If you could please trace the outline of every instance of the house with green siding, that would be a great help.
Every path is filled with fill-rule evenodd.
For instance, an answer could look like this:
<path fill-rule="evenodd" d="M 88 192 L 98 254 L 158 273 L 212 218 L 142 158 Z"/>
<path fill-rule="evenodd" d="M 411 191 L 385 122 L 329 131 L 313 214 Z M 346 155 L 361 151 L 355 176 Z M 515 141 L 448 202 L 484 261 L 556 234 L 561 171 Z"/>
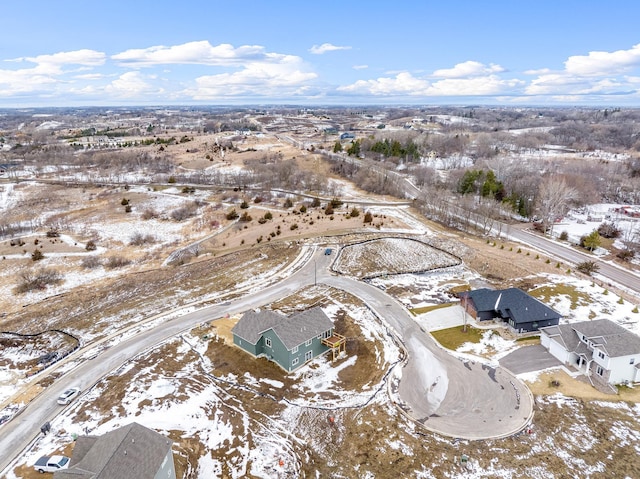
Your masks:
<path fill-rule="evenodd" d="M 332 343 L 326 341 L 334 336 L 334 324 L 319 307 L 315 307 L 288 317 L 270 310 L 250 311 L 246 312 L 231 330 L 234 344 L 256 357 L 264 357 L 275 362 L 286 371 L 292 371 L 306 363 L 330 350 Z"/>

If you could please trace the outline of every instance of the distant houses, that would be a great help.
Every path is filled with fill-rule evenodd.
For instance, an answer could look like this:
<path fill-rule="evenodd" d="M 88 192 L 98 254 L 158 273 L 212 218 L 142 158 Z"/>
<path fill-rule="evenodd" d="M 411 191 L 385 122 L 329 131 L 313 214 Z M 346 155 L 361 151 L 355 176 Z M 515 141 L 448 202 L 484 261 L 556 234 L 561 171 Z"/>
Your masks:
<path fill-rule="evenodd" d="M 314 358 L 333 350 L 334 354 L 345 346 L 345 338 L 335 333 L 333 323 L 318 306 L 288 317 L 268 310 L 246 312 L 232 329 L 233 341 L 235 345 L 241 348 L 255 357 L 264 357 L 274 362 L 286 371 L 293 371 Z"/>
<path fill-rule="evenodd" d="M 628 382 L 640 382 L 640 337 L 634 334 L 623 327 L 607 319 L 601 319 L 546 327 L 541 329 L 541 343 L 552 355 L 565 364 L 574 367 L 592 378 L 594 382 L 613 385 Z"/>
<path fill-rule="evenodd" d="M 69 468 L 54 472 L 54 479 L 176 479 L 175 468 L 172 451 L 172 441 L 153 430 L 134 422 L 99 436 L 81 436 L 76 440 L 69 464 Z"/>
<path fill-rule="evenodd" d="M 515 333 L 523 333 L 537 331 L 543 327 L 557 325 L 561 317 L 560 313 L 547 306 L 518 288 L 511 288 L 500 290 L 493 290 L 485 288 L 460 293 L 461 304 L 470 315 L 480 321 L 493 320 L 505 321 Z"/>

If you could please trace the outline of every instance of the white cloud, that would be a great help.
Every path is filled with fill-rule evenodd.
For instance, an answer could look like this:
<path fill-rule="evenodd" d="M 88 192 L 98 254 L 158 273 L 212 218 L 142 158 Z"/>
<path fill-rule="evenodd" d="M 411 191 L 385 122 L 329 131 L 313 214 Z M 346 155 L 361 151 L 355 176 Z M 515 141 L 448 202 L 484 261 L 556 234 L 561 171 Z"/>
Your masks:
<path fill-rule="evenodd" d="M 151 95 L 152 94 L 158 94 L 162 92 L 162 89 L 155 87 L 146 80 L 155 80 L 156 76 L 143 76 L 139 71 L 131 71 L 125 73 L 105 87 L 105 93 L 118 98 L 133 98 Z"/>
<path fill-rule="evenodd" d="M 340 91 L 364 94 L 381 95 L 391 95 L 404 94 L 415 95 L 425 91 L 429 88 L 429 82 L 423 79 L 416 78 L 408 72 L 402 72 L 393 77 L 382 77 L 377 79 L 367 80 L 359 80 L 352 84 L 338 87 L 337 90 Z"/>
<path fill-rule="evenodd" d="M 537 69 L 525 70 L 523 73 L 527 75 L 541 75 L 551 73 L 551 70 L 548 68 L 540 68 L 542 69 Z"/>
<path fill-rule="evenodd" d="M 354 65 L 352 68 L 356 70 L 360 70 L 367 69 L 368 67 L 368 65 L 364 65 L 364 64 L 362 65 Z"/>
<path fill-rule="evenodd" d="M 308 89 L 308 82 L 317 78 L 316 74 L 305 70 L 301 60 L 295 56 L 282 56 L 279 63 L 257 62 L 247 64 L 242 70 L 234 72 L 203 76 L 196 78 L 196 88 L 185 90 L 183 93 L 197 100 L 210 100 L 220 98 L 239 96 L 270 96 L 279 97 L 289 95 L 300 95 Z"/>
<path fill-rule="evenodd" d="M 107 56 L 102 52 L 86 49 L 81 49 L 81 50 L 66 52 L 62 52 L 48 55 L 41 55 L 34 57 L 25 57 L 18 60 L 31 62 L 40 65 L 48 65 L 56 67 L 61 67 L 65 65 L 70 65 L 99 66 L 104 64 Z"/>
<path fill-rule="evenodd" d="M 350 50 L 352 46 L 337 46 L 330 43 L 324 43 L 320 45 L 313 45 L 309 50 L 310 53 L 319 55 L 330 51 L 345 50 Z"/>
<path fill-rule="evenodd" d="M 598 51 L 589 52 L 588 55 L 579 55 L 569 57 L 565 63 L 565 71 L 569 74 L 584 76 L 602 76 L 623 73 L 635 67 L 640 66 L 640 44 L 638 44 L 627 50 L 620 50 L 612 52 Z"/>
<path fill-rule="evenodd" d="M 432 76 L 439 78 L 461 78 L 490 75 L 491 74 L 503 72 L 504 68 L 495 64 L 491 64 L 488 66 L 476 61 L 467 61 L 465 62 L 456 64 L 453 68 L 447 69 L 440 69 L 433 72 Z"/>
<path fill-rule="evenodd" d="M 398 95 L 423 96 L 479 96 L 503 94 L 523 85 L 523 81 L 515 79 L 506 80 L 494 75 L 470 78 L 457 78 L 445 79 L 433 82 L 421 78 L 417 78 L 406 71 L 391 78 L 385 77 L 372 80 L 360 80 L 350 85 L 338 87 L 340 91 L 364 94 L 393 96 Z"/>
<path fill-rule="evenodd" d="M 11 60 L 16 63 L 30 62 L 35 63 L 34 67 L 11 70 L 4 69 L 0 70 L 0 96 L 7 97 L 29 93 L 35 93 L 43 95 L 52 95 L 61 85 L 65 84 L 64 75 L 69 72 L 63 68 L 68 65 L 88 67 L 96 67 L 104 64 L 106 57 L 104 53 L 92 50 L 83 49 L 78 51 L 61 52 L 33 57 L 24 57 Z"/>
<path fill-rule="evenodd" d="M 238 47 L 228 44 L 213 46 L 207 41 L 196 41 L 174 46 L 155 46 L 143 49 L 131 49 L 111 56 L 113 60 L 123 63 L 144 66 L 174 64 L 197 64 L 221 66 L 228 66 L 241 64 L 250 61 L 277 61 L 282 55 L 266 53 L 264 47 L 256 45 L 247 45 Z"/>

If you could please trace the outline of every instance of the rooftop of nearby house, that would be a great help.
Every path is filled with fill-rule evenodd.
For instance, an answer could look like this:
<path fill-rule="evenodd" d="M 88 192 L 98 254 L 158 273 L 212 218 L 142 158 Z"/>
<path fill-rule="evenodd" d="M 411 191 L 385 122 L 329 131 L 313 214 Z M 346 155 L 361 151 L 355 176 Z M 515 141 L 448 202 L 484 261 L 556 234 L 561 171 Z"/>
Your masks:
<path fill-rule="evenodd" d="M 172 442 L 164 436 L 135 422 L 99 436 L 82 436 L 77 439 L 71 458 L 69 469 L 57 471 L 54 475 L 54 479 L 129 479 L 133 477 L 143 479 L 153 479 L 171 448 Z"/>
<path fill-rule="evenodd" d="M 232 329 L 232 333 L 252 344 L 256 344 L 259 340 L 263 333 L 271 329 L 275 332 L 285 346 L 289 350 L 317 336 L 334 327 L 333 323 L 318 306 L 287 317 L 272 311 L 247 311 Z"/>
<path fill-rule="evenodd" d="M 593 344 L 604 351 L 611 358 L 640 354 L 640 337 L 614 322 L 607 319 L 598 319 L 600 320 L 586 321 L 542 328 L 541 332 L 562 342 L 565 347 L 568 351 L 581 352 L 576 350 L 583 343 L 581 339 L 583 335 Z"/>
<path fill-rule="evenodd" d="M 536 321 L 540 321 L 546 319 L 558 319 L 562 316 L 559 313 L 523 291 L 517 288 L 510 288 L 502 290 L 494 290 L 485 288 L 475 290 L 466 292 L 461 294 L 461 296 L 466 296 L 472 300 L 477 311 L 492 311 L 499 312 L 504 317 L 511 317 L 516 324 Z"/>

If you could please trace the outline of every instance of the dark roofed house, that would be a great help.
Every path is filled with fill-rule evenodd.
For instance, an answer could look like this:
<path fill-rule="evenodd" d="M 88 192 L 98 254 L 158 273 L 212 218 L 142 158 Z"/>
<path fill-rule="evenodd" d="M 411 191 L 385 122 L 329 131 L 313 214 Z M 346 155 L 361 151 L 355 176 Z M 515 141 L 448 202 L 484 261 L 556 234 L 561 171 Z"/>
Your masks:
<path fill-rule="evenodd" d="M 292 371 L 314 358 L 331 350 L 335 351 L 344 345 L 344 338 L 334 333 L 334 327 L 333 323 L 318 306 L 288 317 L 272 311 L 247 311 L 232 329 L 234 344 L 256 357 L 264 357 L 275 362 L 286 371 Z"/>
<path fill-rule="evenodd" d="M 593 320 L 548 327 L 541 329 L 541 344 L 555 357 L 564 363 L 574 367 L 591 377 L 594 381 L 606 385 L 640 381 L 640 337 L 621 326 L 607 319 Z"/>
<path fill-rule="evenodd" d="M 503 320 L 517 333 L 537 331 L 539 328 L 558 324 L 561 317 L 560 313 L 547 306 L 518 288 L 510 288 L 502 290 L 493 290 L 485 288 L 460 293 L 462 305 L 468 313 L 479 321 L 488 320 Z"/>
<path fill-rule="evenodd" d="M 171 447 L 172 442 L 164 436 L 135 422 L 114 430 L 101 436 L 80 436 L 76 441 L 68 469 L 54 472 L 54 479 L 176 479 L 174 462 Z"/>

